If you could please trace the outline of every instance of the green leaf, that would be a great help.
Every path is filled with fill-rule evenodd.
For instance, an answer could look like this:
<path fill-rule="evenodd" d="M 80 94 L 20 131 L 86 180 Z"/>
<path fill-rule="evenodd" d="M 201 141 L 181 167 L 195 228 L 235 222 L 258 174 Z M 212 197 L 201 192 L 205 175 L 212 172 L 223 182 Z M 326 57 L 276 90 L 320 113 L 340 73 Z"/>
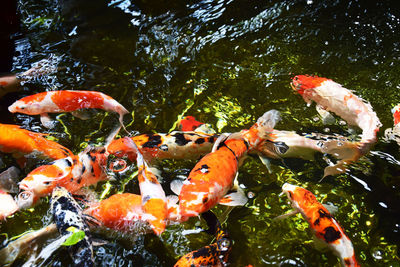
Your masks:
<path fill-rule="evenodd" d="M 72 233 L 61 245 L 64 246 L 70 246 L 74 245 L 80 241 L 85 238 L 85 232 L 76 228 L 72 226 L 66 230 Z"/>

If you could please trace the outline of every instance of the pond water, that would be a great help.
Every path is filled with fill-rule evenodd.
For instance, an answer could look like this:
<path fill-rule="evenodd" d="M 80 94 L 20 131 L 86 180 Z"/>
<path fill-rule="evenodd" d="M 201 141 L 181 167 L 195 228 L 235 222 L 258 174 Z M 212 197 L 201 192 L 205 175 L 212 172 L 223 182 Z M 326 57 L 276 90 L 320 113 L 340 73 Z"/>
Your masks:
<path fill-rule="evenodd" d="M 193 115 L 199 120 L 210 124 L 219 132 L 233 132 L 250 127 L 266 110 L 277 109 L 282 113 L 282 120 L 275 128 L 303 133 L 321 132 L 350 135 L 346 125 L 326 126 L 314 119 L 318 116 L 314 106 L 309 107 L 290 87 L 291 78 L 298 74 L 313 74 L 333 79 L 371 103 L 383 125 L 378 135 L 378 141 L 370 153 L 351 166 L 346 174 L 326 178 L 320 182 L 326 162 L 319 155 L 314 162 L 297 159 L 272 161 L 272 174 L 258 159 L 248 158 L 240 169 L 239 180 L 254 197 L 243 207 L 232 209 L 224 225 L 235 243 L 229 259 L 230 266 L 340 266 L 339 259 L 329 251 L 322 251 L 315 246 L 308 225 L 299 215 L 277 222 L 272 219 L 291 210 L 286 197 L 279 195 L 283 183 L 288 182 L 303 186 L 315 194 L 320 202 L 335 204 L 339 209 L 335 216 L 352 241 L 361 266 L 400 266 L 398 246 L 400 239 L 400 156 L 398 143 L 383 140 L 384 129 L 394 126 L 390 109 L 400 102 L 400 11 L 396 1 L 318 1 L 314 0 L 294 1 L 237 0 L 171 1 L 96 0 L 80 1 L 20 0 L 21 30 L 14 35 L 15 51 L 12 72 L 26 71 L 34 63 L 46 58 L 58 71 L 47 76 L 26 82 L 21 91 L 2 100 L 2 122 L 21 125 L 30 130 L 48 133 L 77 154 L 88 144 L 104 144 L 104 139 L 118 120 L 116 116 L 99 111 L 90 121 L 81 121 L 68 114 L 57 116 L 59 122 L 53 130 L 43 129 L 37 116 L 13 115 L 6 112 L 6 105 L 25 95 L 54 89 L 97 90 L 112 96 L 132 113 L 124 117 L 130 131 L 137 133 L 169 132 L 180 115 Z M 184 254 L 210 243 L 213 238 L 204 233 L 183 235 L 181 231 L 205 224 L 197 218 L 193 218 L 186 223 L 170 227 L 159 237 L 152 235 L 139 236 L 135 242 L 109 238 L 108 244 L 94 248 L 97 266 L 171 266 Z M 49 202 L 44 201 L 33 209 L 16 214 L 0 225 L 1 239 L 4 245 L 10 237 L 32 229 L 38 229 L 50 223 Z M 170 195 L 169 182 L 179 176 L 188 174 L 196 161 L 163 161 L 158 167 L 162 172 L 166 193 Z M 123 191 L 139 193 L 136 179 L 129 180 L 129 175 L 136 169 L 132 165 L 132 170 L 115 181 L 108 195 Z M 44 265 L 64 266 L 72 262 L 61 248 L 47 259 Z M 220 216 L 226 209 L 223 205 L 212 209 Z M 96 189 L 100 194 L 106 186 L 103 182 Z"/>

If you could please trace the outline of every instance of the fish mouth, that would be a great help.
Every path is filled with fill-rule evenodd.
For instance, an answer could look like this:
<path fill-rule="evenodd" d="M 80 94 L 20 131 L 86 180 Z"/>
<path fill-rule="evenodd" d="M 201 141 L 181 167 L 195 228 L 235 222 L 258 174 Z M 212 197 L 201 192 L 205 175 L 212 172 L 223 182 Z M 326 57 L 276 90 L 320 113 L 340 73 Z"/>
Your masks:
<path fill-rule="evenodd" d="M 19 208 L 21 209 L 25 209 L 29 208 L 33 205 L 34 201 L 34 193 L 31 191 L 21 191 L 23 192 L 19 193 L 16 201 Z"/>

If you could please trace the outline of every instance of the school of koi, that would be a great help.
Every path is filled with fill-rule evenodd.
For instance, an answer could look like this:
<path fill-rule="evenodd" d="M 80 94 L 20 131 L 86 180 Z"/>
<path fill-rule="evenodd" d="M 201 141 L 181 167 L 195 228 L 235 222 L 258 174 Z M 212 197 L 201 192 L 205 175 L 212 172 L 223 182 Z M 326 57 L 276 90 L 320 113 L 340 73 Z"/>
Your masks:
<path fill-rule="evenodd" d="M 349 165 L 368 153 L 376 141 L 376 136 L 381 124 L 370 104 L 332 80 L 315 76 L 299 75 L 294 77 L 291 86 L 309 104 L 314 101 L 321 116 L 331 116 L 329 112 L 335 113 L 350 125 L 359 127 L 362 131 L 361 140 L 356 142 L 334 136 L 303 136 L 296 133 L 274 129 L 281 117 L 277 110 L 266 111 L 253 126 L 235 133 L 217 133 L 191 116 L 184 117 L 179 123 L 178 130 L 165 134 L 143 134 L 115 139 L 123 124 L 123 116 L 129 112 L 116 101 L 103 93 L 91 91 L 55 91 L 41 93 L 22 98 L 9 107 L 10 112 L 39 115 L 44 127 L 53 127 L 54 123 L 47 113 L 72 112 L 78 117 L 80 109 L 95 108 L 118 113 L 120 126 L 110 134 L 104 147 L 88 147 L 77 155 L 59 144 L 46 138 L 46 134 L 32 132 L 15 125 L 0 124 L 0 152 L 12 154 L 22 169 L 31 156 L 55 160 L 48 164 L 37 167 L 19 182 L 19 193 L 15 200 L 4 188 L 0 188 L 0 221 L 20 210 L 31 207 L 38 203 L 40 198 L 52 195 L 53 217 L 61 234 L 65 235 L 66 225 L 61 222 L 68 219 L 68 223 L 80 221 L 72 226 L 83 229 L 90 236 L 89 228 L 82 218 L 89 218 L 90 227 L 104 227 L 123 232 L 133 232 L 140 227 L 145 227 L 160 236 L 168 225 L 182 222 L 201 214 L 209 226 L 209 233 L 216 236 L 215 243 L 183 256 L 175 266 L 226 266 L 232 242 L 211 210 L 218 204 L 233 206 L 246 205 L 247 198 L 236 182 L 238 170 L 248 155 L 256 155 L 269 168 L 268 158 L 287 158 L 292 157 L 312 160 L 315 153 L 329 154 L 338 160 L 325 168 L 324 176 L 344 173 Z M 286 183 L 281 189 L 287 195 L 294 209 L 291 214 L 301 213 L 317 238 L 324 242 L 339 258 L 343 266 L 359 266 L 350 240 L 328 210 L 306 189 Z M 86 208 L 82 211 L 70 194 L 78 194 L 82 188 L 108 179 L 107 170 L 119 172 L 125 169 L 129 161 L 137 164 L 140 195 L 130 193 L 116 194 L 104 200 L 87 202 Z M 162 159 L 200 159 L 189 174 L 185 181 L 175 180 L 171 183 L 171 190 L 178 196 L 167 196 L 159 182 L 161 173 L 149 166 Z M 392 138 L 399 136 L 399 105 L 393 109 L 395 127 L 386 134 Z M 79 249 L 89 255 L 84 261 L 85 266 L 94 266 L 93 249 Z M 118 158 L 121 168 L 106 165 L 110 154 Z M 83 262 L 72 255 L 76 249 L 69 252 L 78 266 Z M 68 213 L 73 208 L 78 220 Z M 90 246 L 91 238 L 85 238 L 86 246 Z"/>

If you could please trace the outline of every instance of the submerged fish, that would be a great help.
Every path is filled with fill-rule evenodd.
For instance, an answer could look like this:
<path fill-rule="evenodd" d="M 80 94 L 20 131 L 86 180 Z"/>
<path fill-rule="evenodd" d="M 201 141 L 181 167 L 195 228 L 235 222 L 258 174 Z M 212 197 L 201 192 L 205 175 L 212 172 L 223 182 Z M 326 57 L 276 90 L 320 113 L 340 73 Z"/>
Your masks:
<path fill-rule="evenodd" d="M 232 243 L 229 237 L 227 232 L 222 228 L 220 223 L 214 213 L 208 211 L 202 214 L 202 216 L 205 220 L 209 228 L 207 231 L 208 233 L 213 235 L 216 237 L 216 241 L 210 245 L 206 246 L 195 251 L 189 253 L 180 258 L 174 266 L 177 267 L 205 266 L 227 266 L 228 258 L 229 254 L 231 250 Z"/>
<path fill-rule="evenodd" d="M 195 166 L 190 173 L 188 177 L 183 183 L 179 196 L 179 203 L 181 215 L 190 217 L 195 216 L 210 209 L 219 203 L 221 200 L 232 187 L 239 168 L 246 156 L 248 151 L 254 148 L 263 140 L 269 137 L 273 127 L 280 118 L 277 110 L 272 110 L 267 112 L 256 121 L 258 122 L 248 130 L 244 130 L 238 133 L 220 136 L 214 145 L 213 151 L 202 158 Z"/>
<path fill-rule="evenodd" d="M 72 234 L 67 230 L 71 227 L 84 232 L 84 238 L 75 244 L 67 247 L 73 261 L 74 266 L 95 266 L 94 261 L 92 241 L 89 227 L 83 218 L 82 210 L 78 203 L 73 198 L 71 194 L 63 187 L 57 187 L 52 191 L 51 204 L 52 215 L 58 230 L 62 236 Z"/>
<path fill-rule="evenodd" d="M 159 235 L 165 230 L 166 225 L 166 221 L 168 214 L 167 201 L 165 193 L 162 187 L 158 181 L 157 172 L 159 171 L 149 167 L 141 154 L 133 140 L 128 137 L 125 137 L 126 144 L 136 153 L 137 157 L 138 174 L 138 178 L 142 201 L 142 208 L 144 212 L 143 218 L 147 220 L 156 234 Z"/>
<path fill-rule="evenodd" d="M 6 192 L 0 190 L 0 221 L 4 220 L 7 217 L 15 213 L 19 208 L 13 197 Z"/>
<path fill-rule="evenodd" d="M 153 160 L 168 159 L 196 159 L 210 152 L 214 143 L 218 136 L 213 134 L 207 134 L 196 132 L 172 132 L 168 134 L 144 134 L 132 137 L 131 138 L 137 146 L 144 159 L 148 162 L 152 162 Z M 136 161 L 136 152 L 131 149 L 124 138 L 119 139 L 113 140 L 107 149 L 109 153 L 118 157 L 123 157 L 127 156 L 130 161 Z"/>
<path fill-rule="evenodd" d="M 19 187 L 22 192 L 18 195 L 18 205 L 22 208 L 27 208 L 37 203 L 40 198 L 50 194 L 56 186 L 60 186 L 64 187 L 71 193 L 75 192 L 83 187 L 95 184 L 100 181 L 104 180 L 108 178 L 105 169 L 107 161 L 107 155 L 105 147 L 88 147 L 76 156 L 72 156 L 62 159 L 57 160 L 48 165 L 42 165 L 32 171 L 20 182 Z"/>
<path fill-rule="evenodd" d="M 28 154 L 32 154 L 56 160 L 57 159 L 65 158 L 72 155 L 71 151 L 63 146 L 53 141 L 49 140 L 45 138 L 46 134 L 39 133 L 33 132 L 23 129 L 16 125 L 4 124 L 0 124 L 0 151 L 6 153 L 11 153 L 24 166 L 24 160 L 23 156 Z"/>
<path fill-rule="evenodd" d="M 331 215 L 324 205 L 317 201 L 316 197 L 309 191 L 301 187 L 285 183 L 282 188 L 282 190 L 287 196 L 291 202 L 294 211 L 287 215 L 292 215 L 296 213 L 301 213 L 303 217 L 309 224 L 317 239 L 321 241 L 329 247 L 340 259 L 344 266 L 359 266 L 356 260 L 352 243 L 335 219 Z"/>
<path fill-rule="evenodd" d="M 102 109 L 108 111 L 112 111 L 118 113 L 120 117 L 119 118 L 120 123 L 124 128 L 123 120 L 123 116 L 129 112 L 119 103 L 111 97 L 100 92 L 92 91 L 83 91 L 62 90 L 58 91 L 54 91 L 44 92 L 22 98 L 14 103 L 8 108 L 11 113 L 17 113 L 15 112 L 31 115 L 40 115 L 42 124 L 48 128 L 52 127 L 53 123 L 47 113 L 74 112 L 74 115 L 79 117 L 76 111 L 81 109 L 92 108 Z"/>
<path fill-rule="evenodd" d="M 177 127 L 179 131 L 194 131 L 200 126 L 205 124 L 203 123 L 198 121 L 192 116 L 185 116 L 178 122 Z"/>
<path fill-rule="evenodd" d="M 400 146 L 400 104 L 399 104 L 395 106 L 391 111 L 393 115 L 393 120 L 394 124 L 393 128 L 390 128 L 386 129 L 384 135 L 386 140 L 393 140 L 397 142 Z"/>

